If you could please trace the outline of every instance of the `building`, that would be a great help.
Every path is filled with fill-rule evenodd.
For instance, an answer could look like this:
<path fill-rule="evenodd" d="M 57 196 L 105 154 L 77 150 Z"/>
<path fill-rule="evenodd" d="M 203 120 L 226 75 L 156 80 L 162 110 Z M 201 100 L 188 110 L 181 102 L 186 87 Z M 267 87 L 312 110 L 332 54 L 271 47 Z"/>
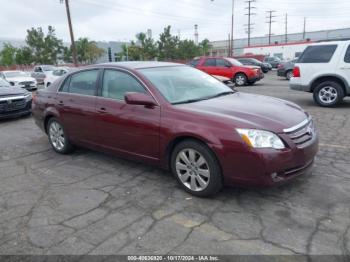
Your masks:
<path fill-rule="evenodd" d="M 268 55 L 275 55 L 285 59 L 292 59 L 305 49 L 308 44 L 314 42 L 335 40 L 350 39 L 350 28 L 343 28 L 345 29 L 323 30 L 321 31 L 307 32 L 304 37 L 303 33 L 287 34 L 287 44 L 285 40 L 285 35 L 275 35 L 271 36 L 271 44 L 268 43 L 268 38 L 267 36 L 251 38 L 250 47 L 247 47 L 247 38 L 234 40 L 234 55 L 241 55 L 246 53 L 250 53 Z M 227 56 L 228 54 L 228 40 L 223 40 L 221 41 L 215 41 L 211 42 L 212 48 L 211 46 L 210 55 Z"/>

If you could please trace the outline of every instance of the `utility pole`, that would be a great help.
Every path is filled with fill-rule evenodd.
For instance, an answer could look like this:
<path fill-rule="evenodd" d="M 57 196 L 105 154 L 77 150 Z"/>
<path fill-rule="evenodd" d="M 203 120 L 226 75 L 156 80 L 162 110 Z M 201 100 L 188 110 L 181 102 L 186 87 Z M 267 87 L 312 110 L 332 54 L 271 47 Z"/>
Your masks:
<path fill-rule="evenodd" d="M 229 56 L 230 58 L 232 50 L 231 45 L 231 37 L 229 33 L 228 35 L 228 52 L 227 56 Z"/>
<path fill-rule="evenodd" d="M 234 44 L 233 35 L 234 19 L 234 0 L 232 0 L 232 9 L 231 24 L 231 32 L 230 45 L 230 49 L 229 56 L 231 56 L 231 58 L 234 54 Z"/>
<path fill-rule="evenodd" d="M 304 17 L 303 31 L 303 38 L 305 41 L 306 33 L 306 17 Z"/>
<path fill-rule="evenodd" d="M 77 67 L 78 63 L 77 62 L 77 56 L 75 44 L 73 31 L 71 19 L 69 4 L 69 0 L 65 0 L 60 0 L 60 3 L 63 3 L 63 1 L 65 2 L 66 11 L 68 20 L 68 24 L 70 33 L 71 43 L 72 50 L 73 62 L 76 67 Z"/>
<path fill-rule="evenodd" d="M 288 41 L 288 15 L 286 12 L 285 17 L 285 43 L 289 42 Z"/>
<path fill-rule="evenodd" d="M 251 5 L 256 1 L 254 0 L 246 0 L 248 1 L 244 1 L 246 2 L 248 6 L 244 9 L 247 9 L 248 11 L 248 13 L 244 15 L 247 15 L 248 17 L 247 31 L 248 37 L 248 47 L 250 46 L 250 42 L 251 34 L 253 28 L 252 27 L 253 23 L 251 23 L 251 16 L 256 14 L 254 13 L 253 12 L 252 14 L 251 9 L 255 9 L 255 7 Z"/>
<path fill-rule="evenodd" d="M 198 32 L 198 26 L 196 23 L 194 26 L 194 30 L 195 44 L 198 45 L 198 37 L 199 39 L 198 35 L 199 37 Z"/>
<path fill-rule="evenodd" d="M 271 10 L 266 12 L 268 13 L 268 16 L 267 17 L 268 21 L 266 23 L 270 24 L 269 25 L 268 42 L 270 45 L 271 43 L 271 37 L 272 33 L 271 29 L 272 27 L 272 23 L 276 21 L 273 21 L 272 19 L 273 17 L 277 17 L 272 14 L 276 12 L 277 11 Z"/>

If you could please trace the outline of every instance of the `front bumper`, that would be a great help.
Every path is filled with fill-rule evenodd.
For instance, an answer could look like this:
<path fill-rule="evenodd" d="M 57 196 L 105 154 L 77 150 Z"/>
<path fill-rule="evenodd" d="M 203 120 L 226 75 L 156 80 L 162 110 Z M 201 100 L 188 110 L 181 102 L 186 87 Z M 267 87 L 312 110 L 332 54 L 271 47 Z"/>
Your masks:
<path fill-rule="evenodd" d="M 301 175 L 309 173 L 311 171 L 315 157 L 318 151 L 318 137 L 316 134 L 312 141 L 302 148 L 292 146 L 282 150 L 266 149 L 252 149 L 246 148 L 244 151 L 237 149 L 237 146 L 223 147 L 214 147 L 213 150 L 217 155 L 222 168 L 225 184 L 231 186 L 273 186 L 285 183 Z"/>

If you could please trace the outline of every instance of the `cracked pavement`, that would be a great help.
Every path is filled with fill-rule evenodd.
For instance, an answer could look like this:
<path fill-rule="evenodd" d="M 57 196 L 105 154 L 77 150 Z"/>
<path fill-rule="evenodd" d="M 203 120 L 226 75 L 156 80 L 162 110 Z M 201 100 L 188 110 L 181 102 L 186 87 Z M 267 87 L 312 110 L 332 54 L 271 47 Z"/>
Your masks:
<path fill-rule="evenodd" d="M 241 87 L 239 91 L 270 95 L 296 102 L 309 111 L 314 118 L 320 133 L 320 150 L 312 173 L 281 187 L 261 189 L 227 188 L 213 198 L 207 199 L 196 198 L 181 190 L 174 178 L 167 172 L 153 167 L 82 149 L 70 155 L 60 155 L 51 150 L 46 136 L 35 125 L 31 117 L 0 122 L 0 254 L 65 254 L 69 255 L 98 254 L 222 254 L 270 254 L 287 255 L 291 254 L 350 255 L 350 141 L 349 98 L 338 108 L 330 109 L 317 107 L 313 102 L 311 94 L 289 90 L 287 81 L 278 78 L 271 71 L 262 82 L 252 87 Z"/>

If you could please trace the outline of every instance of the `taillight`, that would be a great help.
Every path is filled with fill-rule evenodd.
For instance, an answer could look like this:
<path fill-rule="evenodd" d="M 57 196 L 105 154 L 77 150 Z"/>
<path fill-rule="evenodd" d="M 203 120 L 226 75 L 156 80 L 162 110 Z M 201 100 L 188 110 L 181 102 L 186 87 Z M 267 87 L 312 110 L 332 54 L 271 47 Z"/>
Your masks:
<path fill-rule="evenodd" d="M 293 77 L 300 77 L 300 68 L 297 66 L 295 66 L 293 70 Z"/>

